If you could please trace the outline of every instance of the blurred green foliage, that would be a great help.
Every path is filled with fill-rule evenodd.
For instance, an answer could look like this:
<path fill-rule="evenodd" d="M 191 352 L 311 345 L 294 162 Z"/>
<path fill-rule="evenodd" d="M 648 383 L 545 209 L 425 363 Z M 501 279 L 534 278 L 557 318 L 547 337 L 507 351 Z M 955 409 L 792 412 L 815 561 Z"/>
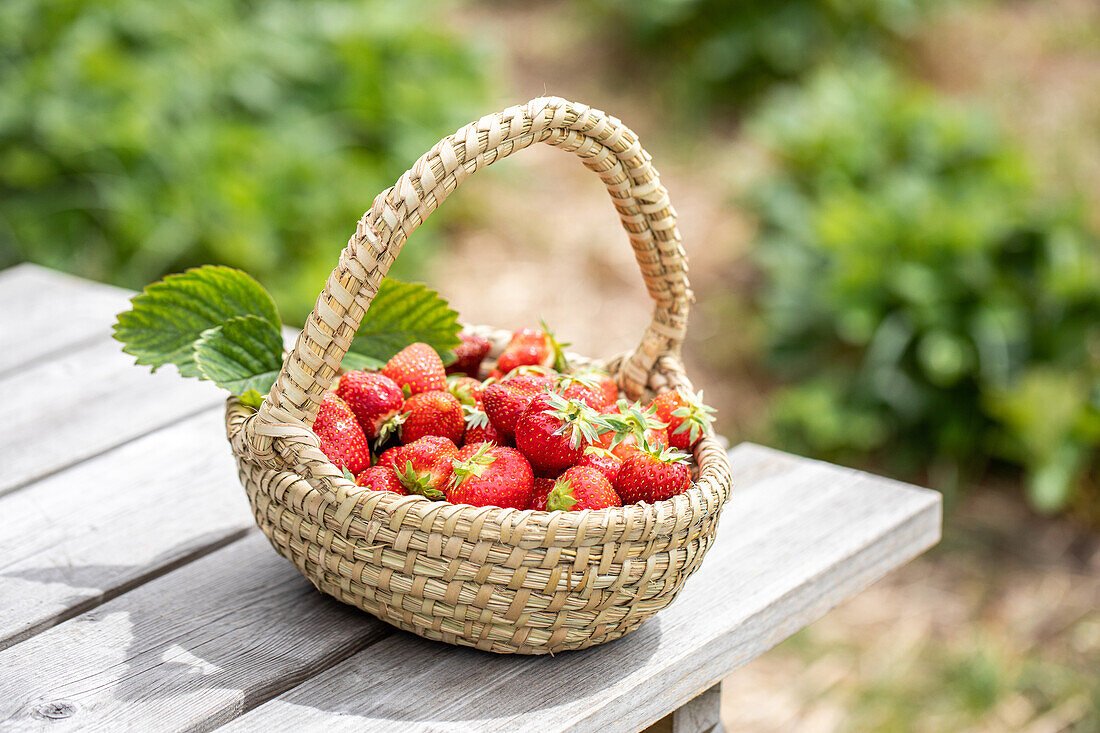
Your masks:
<path fill-rule="evenodd" d="M 935 0 L 649 0 L 598 0 L 595 5 L 603 11 L 602 30 L 608 41 L 618 45 L 633 69 L 658 70 L 669 82 L 667 91 L 693 107 L 732 102 L 742 103 L 780 80 L 795 80 L 825 61 L 861 51 L 892 52 L 898 40 L 910 36 Z"/>
<path fill-rule="evenodd" d="M 138 289 L 166 273 L 209 261 L 244 268 L 271 289 L 289 321 L 302 320 L 360 217 L 374 197 L 444 134 L 471 119 L 487 97 L 482 50 L 448 31 L 434 2 L 243 0 L 87 0 L 83 1 L 5 0 L 0 5 L 0 267 L 25 259 Z M 394 272 L 408 276 L 425 244 L 420 236 Z"/>
<path fill-rule="evenodd" d="M 752 198 L 761 223 L 757 255 L 768 280 L 759 302 L 770 340 L 769 357 L 782 374 L 799 383 L 780 392 L 774 406 L 776 429 L 787 446 L 843 461 L 873 456 L 903 473 L 931 465 L 942 476 L 965 476 L 989 456 L 1025 467 L 1031 503 L 1044 512 L 1065 508 L 1079 486 L 1095 497 L 1100 433 L 1100 245 L 1073 208 L 1041 201 L 1022 155 L 989 120 L 900 77 L 880 64 L 823 69 L 802 87 L 778 92 L 751 121 L 750 130 L 773 154 L 777 169 Z"/>

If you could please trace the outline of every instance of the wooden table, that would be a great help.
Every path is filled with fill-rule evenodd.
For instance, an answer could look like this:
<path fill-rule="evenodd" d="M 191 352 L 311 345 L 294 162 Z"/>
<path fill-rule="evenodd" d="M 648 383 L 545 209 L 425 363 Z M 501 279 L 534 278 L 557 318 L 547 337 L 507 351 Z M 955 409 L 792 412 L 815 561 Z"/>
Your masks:
<path fill-rule="evenodd" d="M 593 649 L 550 657 L 504 657 L 424 641 L 319 594 L 255 529 L 224 438 L 222 394 L 210 384 L 180 379 L 170 367 L 152 375 L 123 354 L 108 329 L 131 293 L 25 264 L 0 273 L 0 391 L 7 409 L 0 447 L 0 730 L 165 730 L 227 728 L 234 730 L 364 730 L 637 731 L 658 721 L 679 731 L 709 731 L 717 721 L 719 680 L 939 540 L 941 496 L 930 491 L 746 443 L 731 450 L 736 486 L 711 553 L 674 603 L 627 638 Z"/>

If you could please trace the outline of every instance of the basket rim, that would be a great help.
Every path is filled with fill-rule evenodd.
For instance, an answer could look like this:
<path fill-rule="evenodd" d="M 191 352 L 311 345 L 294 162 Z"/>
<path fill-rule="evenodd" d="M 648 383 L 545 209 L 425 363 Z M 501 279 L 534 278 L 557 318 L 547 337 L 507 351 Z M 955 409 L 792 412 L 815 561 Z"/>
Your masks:
<path fill-rule="evenodd" d="M 390 492 L 374 491 L 351 482 L 320 450 L 317 436 L 303 422 L 279 424 L 273 446 L 262 460 L 249 455 L 247 434 L 257 426 L 257 413 L 232 396 L 227 400 L 226 419 L 228 436 L 237 459 L 257 463 L 269 471 L 288 474 L 321 492 L 321 500 L 335 505 L 333 530 L 338 532 L 353 513 L 387 523 L 399 520 L 405 526 L 417 525 L 429 532 L 440 531 L 449 536 L 456 533 L 447 529 L 464 522 L 478 528 L 478 533 L 495 526 L 499 541 L 529 544 L 550 537 L 603 538 L 603 543 L 661 537 L 706 520 L 728 500 L 731 493 L 731 471 L 727 455 L 710 429 L 692 450 L 699 474 L 686 491 L 662 501 L 583 511 L 549 511 L 488 506 L 484 507 L 432 500 L 420 495 L 401 496 Z M 683 364 L 677 354 L 667 354 L 659 362 L 683 375 Z M 557 547 L 594 543 L 576 541 L 551 543 Z M 677 387 L 673 382 L 654 392 L 668 391 Z M 297 464 L 288 458 L 297 455 Z"/>

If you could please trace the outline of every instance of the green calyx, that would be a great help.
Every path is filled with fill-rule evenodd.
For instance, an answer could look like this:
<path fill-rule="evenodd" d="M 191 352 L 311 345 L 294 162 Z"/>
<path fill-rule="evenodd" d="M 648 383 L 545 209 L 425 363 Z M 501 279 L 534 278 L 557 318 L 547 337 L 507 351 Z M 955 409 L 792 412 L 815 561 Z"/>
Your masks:
<path fill-rule="evenodd" d="M 558 393 L 550 392 L 549 397 L 549 407 L 547 413 L 561 422 L 561 426 L 555 431 L 555 435 L 565 435 L 573 448 L 579 447 L 583 441 L 590 443 L 596 442 L 600 436 L 612 429 L 605 418 L 583 402 L 573 399 L 568 399 Z"/>
<path fill-rule="evenodd" d="M 679 434 L 689 431 L 688 436 L 691 443 L 696 442 L 714 421 L 715 410 L 704 403 L 702 391 L 700 391 L 694 396 L 681 392 L 688 404 L 673 411 L 671 415 L 682 419 L 682 422 L 672 434 Z"/>
<path fill-rule="evenodd" d="M 555 387 L 560 390 L 564 390 L 574 385 L 580 385 L 593 390 L 600 390 L 601 386 L 598 379 L 592 373 L 578 375 L 568 374 L 561 375 L 556 379 Z"/>
<path fill-rule="evenodd" d="M 475 406 L 469 405 L 463 405 L 462 408 L 467 429 L 472 428 L 483 428 L 488 427 L 489 423 L 488 415 L 484 411 L 479 409 Z"/>
<path fill-rule="evenodd" d="M 656 417 L 656 412 L 654 408 L 643 408 L 640 403 L 626 404 L 620 400 L 620 410 L 618 414 L 605 416 L 605 421 L 613 433 L 613 437 L 610 448 L 614 448 L 629 436 L 633 436 L 639 447 L 650 448 L 645 432 L 650 429 L 660 429 L 668 426 Z"/>
<path fill-rule="evenodd" d="M 459 386 L 459 381 L 466 377 L 463 375 L 453 375 L 448 378 L 448 390 L 464 407 L 476 405 L 476 400 L 473 395 L 471 389 L 468 385 Z"/>
<path fill-rule="evenodd" d="M 401 483 L 409 494 L 418 494 L 426 497 L 434 501 L 440 501 L 446 498 L 444 493 L 431 485 L 431 475 L 426 473 L 422 474 L 417 472 L 414 468 L 411 461 L 407 461 L 403 470 L 394 469 Z"/>
<path fill-rule="evenodd" d="M 563 343 L 557 341 L 553 333 L 549 328 L 544 320 L 540 319 L 540 324 L 543 331 L 549 339 L 554 356 L 553 365 L 554 370 L 561 373 L 569 372 L 569 364 L 565 357 L 563 349 L 571 345 L 569 342 Z"/>
<path fill-rule="evenodd" d="M 381 446 L 387 442 L 391 437 L 400 435 L 400 428 L 409 416 L 410 412 L 404 412 L 396 414 L 384 422 L 379 428 L 377 437 L 375 441 L 375 447 Z"/>
<path fill-rule="evenodd" d="M 496 456 L 489 454 L 492 448 L 491 444 L 486 443 L 481 445 L 475 453 L 463 461 L 452 460 L 453 474 L 449 484 L 451 488 L 458 488 L 469 476 L 481 477 L 492 463 L 496 461 Z"/>
<path fill-rule="evenodd" d="M 668 447 L 659 451 L 654 448 L 644 444 L 641 449 L 645 454 L 665 464 L 674 464 L 687 462 L 690 458 L 689 454 L 674 448 Z"/>
<path fill-rule="evenodd" d="M 570 481 L 559 479 L 554 485 L 547 497 L 547 511 L 569 511 L 578 501 L 573 495 Z"/>

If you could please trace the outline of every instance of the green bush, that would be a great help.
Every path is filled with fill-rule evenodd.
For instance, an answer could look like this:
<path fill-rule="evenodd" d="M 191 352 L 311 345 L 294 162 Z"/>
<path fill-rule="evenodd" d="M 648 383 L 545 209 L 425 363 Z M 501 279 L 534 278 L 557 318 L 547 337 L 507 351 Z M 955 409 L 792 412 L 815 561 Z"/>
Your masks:
<path fill-rule="evenodd" d="M 4 0 L 0 5 L 0 267 L 25 259 L 134 287 L 192 265 L 213 261 L 245 269 L 270 286 L 289 319 L 298 320 L 307 312 L 358 219 L 371 200 L 443 134 L 474 117 L 487 98 L 481 51 L 444 30 L 432 2 L 244 0 L 92 0 L 58 3 L 41 0 Z M 420 238 L 408 254 L 424 251 Z"/>
<path fill-rule="evenodd" d="M 599 0 L 595 5 L 603 11 L 602 31 L 608 42 L 618 45 L 632 67 L 662 71 L 670 82 L 668 92 L 684 97 L 678 101 L 694 106 L 716 102 L 742 102 L 780 80 L 795 79 L 828 60 L 860 50 L 891 52 L 899 39 L 907 37 L 936 0 L 656 0 L 641 2 L 634 0 Z"/>
<path fill-rule="evenodd" d="M 801 89 L 777 93 L 751 122 L 750 130 L 773 154 L 777 169 L 752 199 L 761 221 L 757 253 L 768 283 L 758 300 L 770 340 L 769 357 L 781 374 L 799 383 L 783 391 L 776 403 L 775 424 L 782 440 L 799 449 L 839 459 L 873 458 L 908 473 L 930 465 L 948 476 L 984 469 L 987 457 L 1025 467 L 1030 496 L 1037 509 L 1058 510 L 1072 500 L 1075 487 L 1095 485 L 1100 429 L 1100 245 L 1072 208 L 1041 201 L 1021 154 L 989 120 L 899 78 L 882 66 L 866 64 L 818 73 Z"/>

